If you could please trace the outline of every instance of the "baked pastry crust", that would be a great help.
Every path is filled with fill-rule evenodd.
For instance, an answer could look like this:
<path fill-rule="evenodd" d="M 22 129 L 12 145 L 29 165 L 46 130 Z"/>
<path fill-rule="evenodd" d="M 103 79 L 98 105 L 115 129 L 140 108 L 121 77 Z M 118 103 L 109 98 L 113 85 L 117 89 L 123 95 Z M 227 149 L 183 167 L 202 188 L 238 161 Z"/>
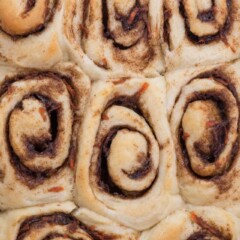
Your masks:
<path fill-rule="evenodd" d="M 112 82 L 98 82 L 93 84 L 91 96 L 83 122 L 79 147 L 80 151 L 78 156 L 79 160 L 76 171 L 75 200 L 81 206 L 86 207 L 134 229 L 141 230 L 151 227 L 168 214 L 182 204 L 178 194 L 175 167 L 175 157 L 167 117 L 165 102 L 165 83 L 162 77 L 150 79 L 143 78 L 123 79 L 117 79 Z"/>

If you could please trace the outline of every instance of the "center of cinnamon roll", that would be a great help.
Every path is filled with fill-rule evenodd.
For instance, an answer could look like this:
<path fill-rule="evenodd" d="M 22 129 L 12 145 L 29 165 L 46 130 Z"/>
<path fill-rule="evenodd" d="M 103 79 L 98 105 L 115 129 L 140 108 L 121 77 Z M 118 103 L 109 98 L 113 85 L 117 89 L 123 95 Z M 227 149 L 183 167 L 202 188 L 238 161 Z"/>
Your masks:
<path fill-rule="evenodd" d="M 145 169 L 146 164 L 150 166 L 149 160 L 147 158 L 148 144 L 145 138 L 140 133 L 136 132 L 132 132 L 126 129 L 122 129 L 117 133 L 115 137 L 112 141 L 108 158 L 108 170 L 112 179 L 117 186 L 128 191 L 140 191 L 146 187 L 145 184 L 149 185 L 153 180 L 152 178 L 148 178 L 148 182 L 140 180 L 144 177 L 149 169 Z M 129 178 L 134 180 L 139 179 L 138 181 L 130 181 Z"/>
<path fill-rule="evenodd" d="M 124 197 L 136 197 L 141 195 L 148 190 L 154 181 L 157 169 L 153 169 L 152 161 L 150 157 L 150 147 L 146 137 L 139 132 L 126 126 L 120 127 L 113 127 L 103 141 L 101 153 L 99 156 L 99 168 L 97 169 L 100 173 L 99 183 L 101 187 L 111 194 L 117 194 Z"/>
<path fill-rule="evenodd" d="M 182 123 L 183 139 L 186 150 L 190 159 L 190 165 L 193 172 L 198 175 L 204 177 L 216 176 L 218 174 L 224 171 L 228 165 L 226 165 L 227 158 L 220 157 L 224 149 L 226 150 L 225 146 L 225 142 L 227 139 L 227 134 L 229 130 L 229 117 L 226 109 L 227 107 L 221 97 L 207 94 L 204 94 L 195 101 L 188 103 L 187 107 L 182 119 Z"/>
<path fill-rule="evenodd" d="M 102 0 L 102 8 L 104 32 L 104 36 L 108 39 L 112 39 L 114 42 L 114 46 L 122 50 L 130 48 L 136 45 L 141 38 L 142 38 L 146 31 L 147 27 L 147 11 L 148 7 L 146 3 L 142 4 L 140 0 L 132 1 L 112 1 Z M 115 16 L 111 13 L 114 12 Z"/>
<path fill-rule="evenodd" d="M 195 153 L 204 160 L 210 163 L 215 161 L 222 149 L 224 143 L 225 135 L 225 131 L 226 123 L 224 126 L 224 120 L 219 109 L 218 108 L 217 104 L 210 100 L 203 101 L 196 101 L 189 104 L 187 109 L 183 117 L 182 123 L 184 135 L 186 136 L 186 146 L 188 151 L 191 155 Z"/>
<path fill-rule="evenodd" d="M 184 18 L 187 35 L 192 42 L 200 44 L 206 44 L 216 40 L 221 40 L 225 41 L 224 37 L 226 33 L 230 30 L 231 26 L 233 10 L 232 1 L 230 0 L 219 1 L 211 0 L 204 1 L 196 0 L 193 1 L 189 0 L 180 0 L 180 12 Z"/>
<path fill-rule="evenodd" d="M 15 153 L 19 158 L 25 166 L 34 171 L 45 171 L 52 168 L 52 164 L 49 160 L 48 163 L 42 156 L 48 156 L 53 158 L 55 154 L 55 149 L 54 142 L 56 138 L 56 134 L 58 126 L 57 115 L 60 107 L 49 99 L 42 96 L 38 96 L 38 98 L 43 99 L 49 105 L 46 105 L 41 101 L 33 96 L 25 99 L 21 102 L 21 106 L 13 110 L 9 120 L 9 128 L 10 142 L 13 149 Z"/>

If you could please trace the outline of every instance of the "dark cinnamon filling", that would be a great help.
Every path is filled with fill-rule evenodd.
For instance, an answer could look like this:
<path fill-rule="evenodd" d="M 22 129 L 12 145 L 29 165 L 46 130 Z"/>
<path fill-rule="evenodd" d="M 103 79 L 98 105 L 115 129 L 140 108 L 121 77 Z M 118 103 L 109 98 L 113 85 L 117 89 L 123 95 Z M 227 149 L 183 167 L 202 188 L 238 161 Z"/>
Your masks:
<path fill-rule="evenodd" d="M 27 0 L 25 11 L 25 13 L 26 13 L 32 10 L 34 7 L 36 3 L 36 0 Z"/>
<path fill-rule="evenodd" d="M 195 35 L 190 29 L 190 25 L 184 4 L 182 0 L 181 0 L 179 4 L 179 8 L 180 12 L 184 19 L 185 23 L 186 32 L 188 37 L 190 41 L 196 44 L 206 44 L 210 43 L 214 41 L 224 40 L 231 29 L 233 19 L 232 18 L 232 11 L 233 13 L 232 4 L 232 0 L 226 0 L 227 2 L 228 15 L 226 19 L 225 24 L 221 27 L 217 33 L 211 35 L 199 36 Z M 203 22 L 211 22 L 215 20 L 215 14 L 216 14 L 214 9 L 216 8 L 215 3 L 215 1 L 212 1 L 212 6 L 210 10 L 199 12 L 199 13 L 197 17 Z"/>
<path fill-rule="evenodd" d="M 35 230 L 38 231 L 47 227 L 46 225 L 49 225 L 53 227 L 57 225 L 58 226 L 67 228 L 67 232 L 64 233 L 64 234 L 53 231 L 51 232 L 45 237 L 41 240 L 51 240 L 59 238 L 63 238 L 77 240 L 76 238 L 71 237 L 71 234 L 74 234 L 77 230 L 81 230 L 88 234 L 88 238 L 95 240 L 112 240 L 117 238 L 117 236 L 104 233 L 96 230 L 92 227 L 89 227 L 82 223 L 78 220 L 69 214 L 59 212 L 49 215 L 44 215 L 31 217 L 27 219 L 21 224 L 16 240 L 23 240 L 28 237 L 28 236 L 31 232 Z"/>
<path fill-rule="evenodd" d="M 211 239 L 209 235 L 206 231 L 198 231 L 200 232 L 196 232 L 186 239 L 189 240 L 209 240 Z"/>
<path fill-rule="evenodd" d="M 191 212 L 193 219 L 191 220 L 201 228 L 201 230 L 194 233 L 189 237 L 188 236 L 187 240 L 209 240 L 213 238 L 213 239 L 226 240 L 231 240 L 232 238 L 231 234 L 227 231 L 229 231 L 228 229 L 223 232 L 223 230 L 219 228 L 213 223 L 209 223 L 205 221 L 205 220 L 198 216 Z"/>
<path fill-rule="evenodd" d="M 163 34 L 164 42 L 165 42 L 168 44 L 170 51 L 171 49 L 170 32 L 171 32 L 169 20 L 172 16 L 171 10 L 166 8 L 166 7 L 164 4 L 163 11 L 164 17 L 163 30 Z"/>
<path fill-rule="evenodd" d="M 47 111 L 50 121 L 50 126 L 51 139 L 29 138 L 25 139 L 25 143 L 29 152 L 33 157 L 37 154 L 51 158 L 55 156 L 56 141 L 58 134 L 58 125 L 59 117 L 61 114 L 62 109 L 60 105 L 48 97 L 39 92 L 40 93 L 31 93 L 24 98 L 31 98 L 36 99 L 42 103 Z M 76 148 L 74 147 L 69 150 L 69 155 L 61 166 L 53 170 L 38 171 L 34 171 L 30 169 L 23 164 L 19 158 L 15 153 L 11 145 L 9 137 L 9 125 L 6 129 L 6 141 L 8 145 L 8 149 L 10 157 L 10 162 L 12 166 L 15 170 L 20 180 L 24 182 L 29 188 L 34 188 L 43 183 L 47 179 L 56 174 L 68 165 L 71 157 L 75 155 Z M 71 83 L 71 79 L 69 77 L 52 72 L 44 72 L 42 73 L 34 72 L 27 75 L 20 75 L 16 76 L 12 79 L 7 79 L 0 89 L 0 95 L 4 95 L 4 94 L 12 84 L 17 81 L 26 81 L 29 79 L 40 79 L 49 78 L 69 84 Z M 14 109 L 22 107 L 21 102 L 16 105 Z M 78 103 L 76 98 L 75 98 L 73 105 Z M 66 88 L 73 90 L 70 85 Z M 9 122 L 10 114 L 8 118 L 7 122 Z"/>
<path fill-rule="evenodd" d="M 214 10 L 212 9 L 205 11 L 199 13 L 197 17 L 199 19 L 203 22 L 209 22 L 214 21 L 215 17 L 214 16 Z"/>
<path fill-rule="evenodd" d="M 143 195 L 152 185 L 149 188 L 139 192 L 132 191 L 132 192 L 121 189 L 113 182 L 109 174 L 108 169 L 108 158 L 111 145 L 112 142 L 118 131 L 125 129 L 131 131 L 139 132 L 137 130 L 131 128 L 127 126 L 119 126 L 113 128 L 109 131 L 107 136 L 106 136 L 101 144 L 101 151 L 98 158 L 98 163 L 96 171 L 97 176 L 99 176 L 98 182 L 99 186 L 107 192 L 113 195 L 117 195 L 124 198 L 135 198 Z M 122 170 L 124 174 L 126 174 L 130 179 L 134 179 L 137 180 L 143 178 L 151 171 L 152 167 L 152 165 L 149 148 L 151 146 L 148 146 L 148 154 L 146 158 L 142 163 L 141 167 L 130 172 L 129 172 Z M 143 136 L 146 138 L 147 140 L 147 136 Z"/>
<path fill-rule="evenodd" d="M 55 148 L 54 144 L 57 136 L 58 130 L 58 117 L 60 111 L 61 113 L 61 106 L 46 96 L 39 94 L 33 94 L 28 97 L 30 98 L 32 97 L 38 100 L 44 104 L 50 118 L 50 126 L 51 136 L 53 136 L 49 139 L 37 139 L 33 138 L 29 139 L 25 139 L 26 145 L 29 151 L 29 152 L 36 153 L 52 157 L 55 155 Z"/>
<path fill-rule="evenodd" d="M 206 153 L 203 149 L 204 149 L 200 142 L 195 143 L 194 147 L 197 154 L 202 160 L 206 164 L 210 163 L 214 163 L 218 158 L 222 151 L 224 150 L 227 133 L 229 129 L 229 121 L 227 115 L 227 107 L 226 103 L 229 99 L 225 99 L 224 95 L 217 94 L 216 92 L 196 92 L 194 96 L 191 97 L 185 106 L 185 110 L 187 109 L 189 104 L 195 101 L 201 101 L 210 100 L 214 101 L 220 111 L 222 121 L 212 127 L 212 131 L 213 139 L 210 153 Z M 182 122 L 179 127 L 178 137 L 181 150 L 185 167 L 190 170 L 188 171 L 198 178 L 207 180 L 215 178 L 223 174 L 230 169 L 233 163 L 239 148 L 239 140 L 236 141 L 232 149 L 231 154 L 232 155 L 228 157 L 230 162 L 224 172 L 217 176 L 211 177 L 206 177 L 200 176 L 194 172 L 191 167 L 190 158 L 185 144 L 186 136 L 185 137 L 183 131 Z M 228 88 L 239 103 L 237 95 L 236 90 L 229 80 L 216 71 L 212 71 L 201 74 L 190 81 L 190 82 L 197 78 L 214 78 L 214 80 L 222 84 Z M 179 95 L 175 103 L 178 101 Z"/>
<path fill-rule="evenodd" d="M 141 167 L 137 169 L 133 169 L 133 170 L 129 172 L 124 170 L 121 171 L 125 174 L 131 179 L 135 179 L 136 180 L 144 178 L 152 169 L 152 163 L 150 154 L 150 150 L 151 146 L 147 136 L 137 130 L 132 128 L 128 126 L 114 126 L 102 140 L 102 142 L 98 144 L 101 149 L 98 157 L 98 161 L 96 169 L 96 176 L 99 176 L 98 180 L 98 184 L 100 188 L 101 188 L 108 193 L 123 198 L 135 198 L 143 196 L 152 186 L 156 180 L 157 176 L 156 177 L 150 186 L 142 191 L 127 191 L 118 187 L 112 180 L 109 174 L 108 169 L 108 158 L 111 145 L 114 138 L 119 131 L 125 129 L 133 132 L 137 132 L 144 136 L 148 143 L 148 148 L 147 155 L 145 159 L 141 159 Z M 119 96 L 109 101 L 103 114 L 109 108 L 115 105 L 118 106 L 122 106 L 128 108 L 132 110 L 140 116 L 145 117 L 139 105 L 139 95 L 138 91 L 135 95 L 131 96 Z M 154 137 L 156 138 L 153 130 L 150 124 L 148 124 L 152 130 Z M 146 123 L 148 121 L 145 119 Z"/>
<path fill-rule="evenodd" d="M 116 13 L 116 20 L 120 21 L 123 29 L 126 33 L 127 32 L 135 28 L 137 23 L 141 21 L 142 22 L 144 22 L 145 26 L 145 31 L 143 32 L 147 32 L 148 30 L 147 25 L 148 27 L 147 18 L 148 18 L 146 9 L 143 9 L 140 4 L 138 0 L 137 0 L 135 5 L 131 10 L 129 16 L 120 16 L 122 15 Z M 113 41 L 113 45 L 117 48 L 121 50 L 125 50 L 129 49 L 133 47 L 138 43 L 140 39 L 128 46 L 126 46 L 117 42 L 114 35 L 109 29 L 108 24 L 109 26 L 109 16 L 108 9 L 107 0 L 102 0 L 102 23 L 104 28 L 103 30 L 103 34 L 106 39 L 114 40 Z M 132 21 L 128 21 L 132 13 L 133 15 L 133 11 L 137 11 L 136 12 Z"/>
<path fill-rule="evenodd" d="M 191 235 L 191 236 L 186 239 L 189 240 L 209 240 L 213 239 L 224 240 L 231 240 L 231 237 L 225 237 L 223 236 L 219 237 L 215 236 L 208 232 L 203 230 L 203 231 L 196 232 Z"/>
<path fill-rule="evenodd" d="M 130 109 L 137 113 L 138 115 L 143 116 L 143 113 L 138 103 L 139 99 L 138 99 L 137 95 L 132 95 L 134 96 L 121 96 L 114 98 L 107 103 L 106 110 L 114 105 L 118 106 L 122 106 Z"/>

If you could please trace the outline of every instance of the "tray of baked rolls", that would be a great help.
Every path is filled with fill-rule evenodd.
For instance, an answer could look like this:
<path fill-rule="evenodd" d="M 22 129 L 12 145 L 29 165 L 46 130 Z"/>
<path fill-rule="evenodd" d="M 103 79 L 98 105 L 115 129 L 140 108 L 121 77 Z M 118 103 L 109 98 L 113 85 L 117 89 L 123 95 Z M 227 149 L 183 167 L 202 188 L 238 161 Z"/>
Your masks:
<path fill-rule="evenodd" d="M 240 0 L 21 0 L 0 0 L 0 240 L 199 240 L 240 240 L 240 148 L 239 144 L 240 108 Z"/>

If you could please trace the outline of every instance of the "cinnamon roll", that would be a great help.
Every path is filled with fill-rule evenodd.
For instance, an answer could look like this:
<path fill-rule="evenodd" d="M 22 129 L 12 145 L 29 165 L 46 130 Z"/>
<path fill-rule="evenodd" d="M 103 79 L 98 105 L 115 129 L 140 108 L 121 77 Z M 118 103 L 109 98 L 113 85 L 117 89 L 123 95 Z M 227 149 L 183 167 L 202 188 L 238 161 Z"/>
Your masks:
<path fill-rule="evenodd" d="M 164 16 L 163 33 L 162 40 L 166 63 L 168 69 L 198 65 L 202 65 L 215 64 L 229 61 L 238 58 L 240 53 L 240 45 L 239 41 L 240 33 L 240 4 L 239 0 L 223 0 L 219 1 L 215 0 L 200 1 L 196 0 L 164 0 L 164 8 L 163 6 Z"/>
<path fill-rule="evenodd" d="M 0 235 L 0 239 L 17 240 L 26 240 L 31 239 L 38 240 L 71 239 L 75 240 L 79 239 L 86 240 L 98 240 L 107 239 L 118 240 L 123 239 L 136 240 L 138 236 L 138 233 L 118 225 L 107 219 L 85 209 L 81 209 L 75 210 L 76 206 L 71 202 L 66 202 L 64 203 L 58 203 L 16 210 L 13 210 L 0 214 L 0 224 L 1 228 Z"/>
<path fill-rule="evenodd" d="M 21 1 L 9 0 L 1 0 L 0 5 L 0 54 L 14 63 L 24 67 L 43 68 L 47 68 L 51 66 L 64 58 L 59 33 L 62 27 L 62 0 L 25 0 Z"/>
<path fill-rule="evenodd" d="M 72 64 L 65 63 L 57 66 L 50 71 L 19 70 L 8 68 L 1 68 L 0 71 L 0 210 L 23 207 L 52 202 L 72 199 L 73 171 L 76 158 L 78 133 L 79 124 L 84 110 L 86 101 L 89 93 L 90 83 L 89 79 L 76 67 Z"/>
<path fill-rule="evenodd" d="M 125 78 L 102 82 L 96 82 L 93 86 L 88 108 L 83 121 L 82 130 L 79 147 L 78 163 L 76 173 L 75 199 L 78 205 L 88 208 L 128 226 L 138 230 L 146 229 L 152 226 L 174 209 L 180 206 L 181 202 L 178 192 L 175 173 L 175 158 L 173 145 L 171 140 L 170 131 L 167 119 L 165 103 L 165 81 L 161 77 L 149 79 L 142 78 L 130 79 Z"/>
<path fill-rule="evenodd" d="M 198 207 L 196 208 L 192 208 L 185 210 L 178 211 L 164 219 L 161 223 L 148 232 L 143 233 L 140 239 L 143 240 L 209 240 L 238 240 L 240 237 L 240 224 L 239 220 L 233 215 L 228 212 L 218 208 L 214 207 Z"/>
<path fill-rule="evenodd" d="M 239 126 L 240 74 L 240 62 L 238 61 L 231 65 L 227 65 L 197 68 L 175 71 L 166 75 L 168 86 L 168 109 L 170 117 L 170 123 L 175 145 L 177 156 L 177 173 L 181 194 L 186 201 L 193 204 L 202 205 L 208 205 L 212 204 L 223 207 L 227 207 L 236 204 L 240 207 L 240 181 L 239 183 L 240 171 Z"/>
<path fill-rule="evenodd" d="M 163 70 L 163 64 L 160 49 L 160 26 L 159 22 L 163 20 L 160 18 L 162 1 L 154 0 L 126 0 L 122 1 L 116 0 L 89 0 L 85 1 L 75 0 L 70 0 L 65 2 L 65 34 L 68 44 L 71 56 L 80 64 L 84 71 L 88 73 L 93 79 L 117 77 L 122 76 L 143 75 L 153 77 L 157 76 L 159 72 Z"/>

